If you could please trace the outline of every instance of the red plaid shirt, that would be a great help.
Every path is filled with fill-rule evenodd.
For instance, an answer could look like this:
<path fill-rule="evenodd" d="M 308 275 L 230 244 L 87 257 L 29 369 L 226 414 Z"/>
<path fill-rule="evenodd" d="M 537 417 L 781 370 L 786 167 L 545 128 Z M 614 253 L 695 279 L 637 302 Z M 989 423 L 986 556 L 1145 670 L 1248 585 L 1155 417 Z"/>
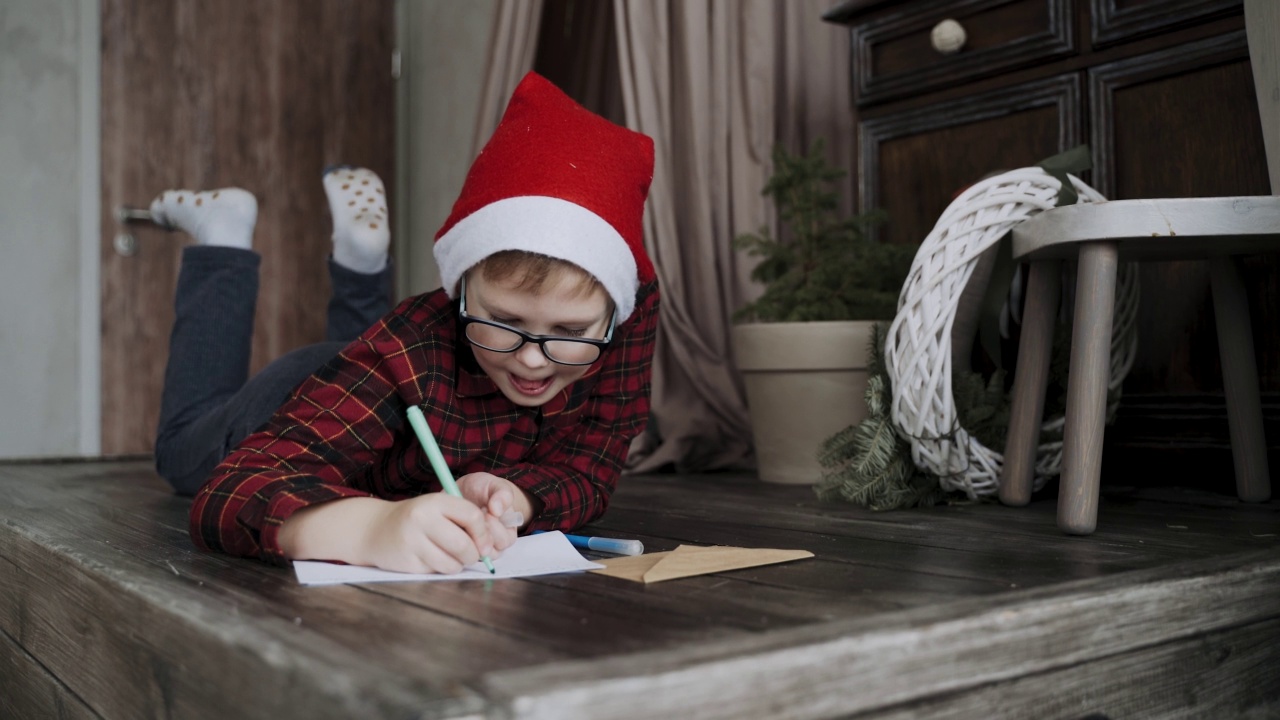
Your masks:
<path fill-rule="evenodd" d="M 442 489 L 404 414 L 410 404 L 421 405 L 448 465 L 459 476 L 482 470 L 504 477 L 537 498 L 543 507 L 528 529 L 573 529 L 603 515 L 632 441 L 646 426 L 659 296 L 655 282 L 640 289 L 634 314 L 615 330 L 613 343 L 585 375 L 538 409 L 512 404 L 476 363 L 468 345 L 458 343 L 457 305 L 440 290 L 408 299 L 301 385 L 262 430 L 246 438 L 219 466 L 196 496 L 190 512 L 190 534 L 197 547 L 285 563 L 277 538 L 282 521 L 302 508 L 340 498 L 368 495 L 397 501 Z"/>

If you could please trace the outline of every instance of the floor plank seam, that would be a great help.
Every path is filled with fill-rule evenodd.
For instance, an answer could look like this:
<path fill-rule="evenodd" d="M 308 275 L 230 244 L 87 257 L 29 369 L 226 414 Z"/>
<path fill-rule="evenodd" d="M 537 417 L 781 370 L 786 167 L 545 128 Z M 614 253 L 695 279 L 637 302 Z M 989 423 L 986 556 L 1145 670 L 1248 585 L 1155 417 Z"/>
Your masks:
<path fill-rule="evenodd" d="M 44 672 L 51 678 L 53 682 L 70 696 L 74 698 L 97 717 L 104 717 L 95 709 L 80 695 L 70 687 L 40 659 L 2 627 L 0 627 L 0 635 L 2 635 L 23 653 Z"/>

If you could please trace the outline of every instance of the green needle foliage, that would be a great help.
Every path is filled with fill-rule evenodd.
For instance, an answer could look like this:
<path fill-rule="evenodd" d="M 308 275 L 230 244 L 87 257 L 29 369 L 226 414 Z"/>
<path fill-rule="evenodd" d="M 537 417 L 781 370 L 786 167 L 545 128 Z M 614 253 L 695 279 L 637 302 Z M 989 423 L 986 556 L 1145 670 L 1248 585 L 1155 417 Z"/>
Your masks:
<path fill-rule="evenodd" d="M 878 210 L 847 218 L 839 218 L 834 183 L 846 173 L 829 166 L 825 158 L 823 141 L 817 140 L 806 155 L 791 155 L 779 145 L 773 151 L 774 173 L 762 192 L 774 200 L 786 238 L 772 238 L 764 227 L 758 233 L 741 235 L 733 240 L 735 247 L 760 260 L 750 277 L 766 286 L 761 298 L 737 311 L 734 320 L 756 320 L 766 322 L 787 322 L 849 320 L 876 320 L 894 317 L 898 296 L 915 254 L 916 247 L 875 242 L 868 237 L 868 230 L 885 219 Z"/>
<path fill-rule="evenodd" d="M 870 376 L 866 398 L 868 414 L 860 423 L 848 427 L 825 440 L 819 451 L 819 462 L 824 468 L 822 477 L 815 489 L 821 500 L 842 499 L 877 511 L 935 504 L 946 496 L 936 479 L 918 470 L 911 457 L 910 444 L 896 433 L 890 417 L 892 391 L 889 377 L 884 369 L 883 355 L 886 327 L 877 323 L 870 350 Z"/>

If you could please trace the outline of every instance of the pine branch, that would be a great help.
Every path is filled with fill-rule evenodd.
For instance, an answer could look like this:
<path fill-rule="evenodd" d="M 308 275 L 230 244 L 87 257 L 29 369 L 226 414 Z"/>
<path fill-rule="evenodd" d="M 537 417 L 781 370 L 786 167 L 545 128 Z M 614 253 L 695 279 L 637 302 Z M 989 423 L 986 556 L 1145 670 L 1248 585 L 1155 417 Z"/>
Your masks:
<path fill-rule="evenodd" d="M 838 432 L 823 442 L 819 451 L 819 462 L 824 468 L 822 478 L 815 489 L 822 500 L 842 499 L 877 511 L 932 504 L 944 497 L 936 479 L 918 472 L 911 457 L 909 444 L 896 433 L 889 414 L 892 392 L 888 376 L 884 373 L 883 352 L 885 328 L 878 323 L 873 334 L 871 372 L 866 395 L 868 414 L 863 421 Z"/>

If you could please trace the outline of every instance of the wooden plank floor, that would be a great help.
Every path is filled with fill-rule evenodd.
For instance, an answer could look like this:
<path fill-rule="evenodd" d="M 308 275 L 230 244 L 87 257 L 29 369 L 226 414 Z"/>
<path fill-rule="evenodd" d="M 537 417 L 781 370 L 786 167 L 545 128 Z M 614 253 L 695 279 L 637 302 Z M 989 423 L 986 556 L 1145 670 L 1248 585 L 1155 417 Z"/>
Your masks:
<path fill-rule="evenodd" d="M 812 550 L 811 560 L 645 586 L 589 573 L 503 581 L 301 588 L 289 570 L 194 551 L 185 531 L 188 501 L 170 495 L 145 462 L 0 465 L 0 717 L 300 717 L 687 718 L 1180 717 L 1271 717 L 1280 705 L 1280 502 L 1245 506 L 1230 497 L 1177 489 L 1112 490 L 1104 496 L 1097 534 L 1071 538 L 1055 529 L 1053 502 L 1040 499 L 1024 509 L 975 504 L 877 514 L 842 504 L 820 504 L 809 488 L 765 485 L 744 474 L 627 477 L 596 532 L 641 539 L 649 551 L 715 544 Z"/>

